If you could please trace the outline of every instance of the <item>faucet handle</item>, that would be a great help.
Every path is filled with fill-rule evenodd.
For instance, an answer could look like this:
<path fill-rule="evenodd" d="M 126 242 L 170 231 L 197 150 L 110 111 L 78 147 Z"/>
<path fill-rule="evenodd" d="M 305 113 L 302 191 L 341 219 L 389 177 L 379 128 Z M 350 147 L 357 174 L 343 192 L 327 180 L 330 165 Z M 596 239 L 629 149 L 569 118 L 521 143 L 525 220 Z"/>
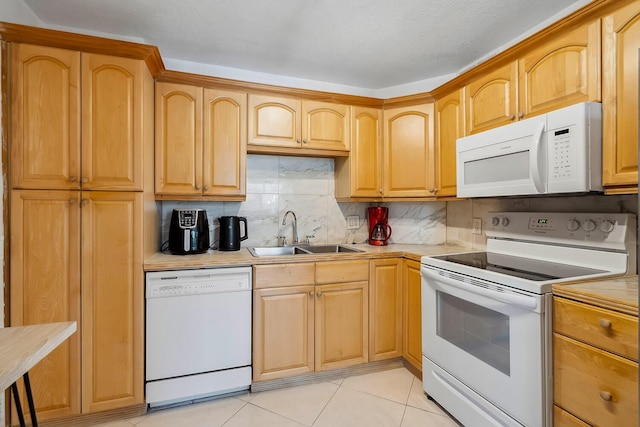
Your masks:
<path fill-rule="evenodd" d="M 306 235 L 305 238 L 305 242 L 306 244 L 310 244 L 311 243 L 310 240 L 311 238 L 315 238 L 317 236 L 313 235 Z"/>
<path fill-rule="evenodd" d="M 277 236 L 278 241 L 278 245 L 279 247 L 283 247 L 287 245 L 287 241 L 286 236 Z"/>

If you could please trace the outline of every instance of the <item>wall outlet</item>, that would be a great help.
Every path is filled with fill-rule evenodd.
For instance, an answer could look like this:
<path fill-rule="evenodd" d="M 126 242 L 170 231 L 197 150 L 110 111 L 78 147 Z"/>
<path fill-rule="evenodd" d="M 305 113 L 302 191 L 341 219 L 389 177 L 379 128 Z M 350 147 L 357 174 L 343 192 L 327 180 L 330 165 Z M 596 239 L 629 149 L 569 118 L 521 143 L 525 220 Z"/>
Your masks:
<path fill-rule="evenodd" d="M 482 234 L 482 219 L 480 218 L 473 218 L 472 233 L 477 235 Z"/>
<path fill-rule="evenodd" d="M 347 229 L 351 230 L 353 229 L 357 229 L 360 227 L 359 216 L 355 215 L 351 215 L 353 216 L 347 216 Z"/>

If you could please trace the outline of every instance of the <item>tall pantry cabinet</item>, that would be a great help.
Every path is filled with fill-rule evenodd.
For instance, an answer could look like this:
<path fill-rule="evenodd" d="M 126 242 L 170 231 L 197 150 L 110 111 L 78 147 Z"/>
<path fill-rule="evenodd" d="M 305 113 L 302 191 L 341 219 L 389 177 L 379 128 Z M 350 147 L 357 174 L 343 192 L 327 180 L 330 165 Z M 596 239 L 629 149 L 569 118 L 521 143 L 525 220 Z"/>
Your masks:
<path fill-rule="evenodd" d="M 36 45 L 9 43 L 8 86 L 10 97 L 9 163 L 10 187 L 10 324 L 14 326 L 61 321 L 77 321 L 78 329 L 74 335 L 33 369 L 30 374 L 39 419 L 46 420 L 144 404 L 143 385 L 144 288 L 143 257 L 157 249 L 157 211 L 153 197 L 153 78 L 143 60 L 118 57 Z"/>

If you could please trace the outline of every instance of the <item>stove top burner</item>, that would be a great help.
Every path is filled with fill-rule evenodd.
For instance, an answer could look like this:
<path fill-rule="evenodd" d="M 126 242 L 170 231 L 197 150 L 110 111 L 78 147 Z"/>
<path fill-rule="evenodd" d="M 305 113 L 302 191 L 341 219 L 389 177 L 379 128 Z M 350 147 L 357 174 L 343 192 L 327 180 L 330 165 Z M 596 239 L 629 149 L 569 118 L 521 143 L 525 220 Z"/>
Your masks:
<path fill-rule="evenodd" d="M 535 281 L 544 281 L 586 276 L 602 273 L 606 273 L 606 271 L 570 265 L 532 259 L 524 257 L 513 256 L 489 252 L 472 252 L 449 255 L 433 256 L 432 258 L 473 267 L 488 271 L 496 272 L 524 279 Z"/>

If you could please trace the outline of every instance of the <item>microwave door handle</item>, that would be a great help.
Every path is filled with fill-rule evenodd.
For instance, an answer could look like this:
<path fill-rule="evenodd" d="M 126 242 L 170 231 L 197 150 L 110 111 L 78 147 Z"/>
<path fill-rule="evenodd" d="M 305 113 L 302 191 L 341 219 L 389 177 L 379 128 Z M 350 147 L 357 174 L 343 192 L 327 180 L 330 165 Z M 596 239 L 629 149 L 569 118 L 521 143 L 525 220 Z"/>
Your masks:
<path fill-rule="evenodd" d="M 535 298 L 519 295 L 509 294 L 492 290 L 475 285 L 469 284 L 434 273 L 424 268 L 421 268 L 421 273 L 423 277 L 432 279 L 453 287 L 485 297 L 503 302 L 507 304 L 514 305 L 527 310 L 535 310 L 537 306 L 537 302 Z"/>
<path fill-rule="evenodd" d="M 530 171 L 532 179 L 538 193 L 544 193 L 544 186 L 541 178 L 540 163 L 539 159 L 541 147 L 541 142 L 545 126 L 544 121 L 536 128 L 532 137 L 529 161 L 530 159 Z"/>

